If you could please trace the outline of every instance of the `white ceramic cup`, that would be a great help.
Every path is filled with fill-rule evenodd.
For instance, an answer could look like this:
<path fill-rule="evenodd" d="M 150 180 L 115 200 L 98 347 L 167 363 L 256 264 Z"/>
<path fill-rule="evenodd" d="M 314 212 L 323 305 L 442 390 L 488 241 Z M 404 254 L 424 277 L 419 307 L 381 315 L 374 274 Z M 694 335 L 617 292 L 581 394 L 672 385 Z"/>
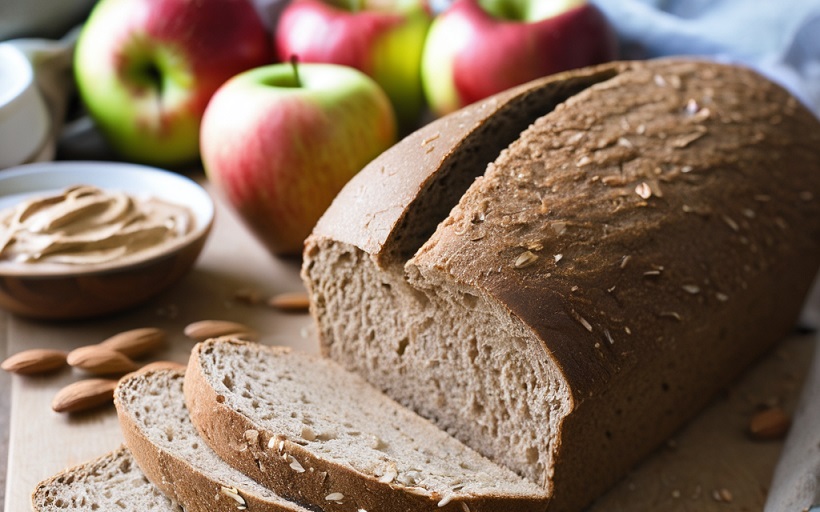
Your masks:
<path fill-rule="evenodd" d="M 0 44 L 0 169 L 26 162 L 30 158 L 42 147 L 47 138 L 51 123 L 47 108 L 34 80 L 34 74 L 31 64 L 22 52 L 10 44 Z"/>

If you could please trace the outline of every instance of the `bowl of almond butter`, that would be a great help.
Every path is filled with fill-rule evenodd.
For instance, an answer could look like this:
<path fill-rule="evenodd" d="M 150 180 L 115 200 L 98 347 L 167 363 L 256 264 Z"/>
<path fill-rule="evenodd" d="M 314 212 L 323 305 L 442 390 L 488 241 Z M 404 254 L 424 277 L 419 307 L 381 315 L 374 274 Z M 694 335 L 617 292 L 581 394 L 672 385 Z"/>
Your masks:
<path fill-rule="evenodd" d="M 41 319 L 68 319 L 93 317 L 117 312 L 142 304 L 172 286 L 192 268 L 210 232 L 214 216 L 214 204 L 208 193 L 196 182 L 180 174 L 145 166 L 123 163 L 74 161 L 24 165 L 0 172 L 0 307 L 20 316 Z"/>

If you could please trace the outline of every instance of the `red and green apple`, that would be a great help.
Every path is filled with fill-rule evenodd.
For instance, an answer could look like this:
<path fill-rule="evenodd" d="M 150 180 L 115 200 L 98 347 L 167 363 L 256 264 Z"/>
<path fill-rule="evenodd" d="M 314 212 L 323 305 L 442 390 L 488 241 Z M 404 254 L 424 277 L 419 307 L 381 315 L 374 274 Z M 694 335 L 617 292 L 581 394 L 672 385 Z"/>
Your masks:
<path fill-rule="evenodd" d="M 618 55 L 615 31 L 598 8 L 584 0 L 457 0 L 435 18 L 429 30 L 422 59 L 422 80 L 426 98 L 431 110 L 437 115 L 445 114 L 509 88 L 549 74 L 612 60 Z"/>
<path fill-rule="evenodd" d="M 171 166 L 195 161 L 199 154 L 199 127 L 204 110 L 213 93 L 229 78 L 245 70 L 273 62 L 273 51 L 270 36 L 250 0 L 101 0 L 92 11 L 80 34 L 74 58 L 75 77 L 80 95 L 89 114 L 112 148 L 125 159 L 158 165 Z"/>
<path fill-rule="evenodd" d="M 420 74 L 421 57 L 427 30 L 432 19 L 423 0 L 293 0 L 284 10 L 277 24 L 275 37 L 278 56 L 284 62 L 296 56 L 300 62 L 332 63 L 353 67 L 372 77 L 385 91 L 393 104 L 400 124 L 406 128 L 413 128 L 423 110 L 424 102 Z"/>
<path fill-rule="evenodd" d="M 396 141 L 396 121 L 389 100 L 378 84 L 362 72 L 349 67 L 329 64 L 277 64 L 249 70 L 231 79 L 217 91 L 206 110 L 201 129 L 201 151 L 203 163 L 208 179 L 273 255 L 290 256 L 301 254 L 304 240 L 342 187 L 364 166 Z"/>

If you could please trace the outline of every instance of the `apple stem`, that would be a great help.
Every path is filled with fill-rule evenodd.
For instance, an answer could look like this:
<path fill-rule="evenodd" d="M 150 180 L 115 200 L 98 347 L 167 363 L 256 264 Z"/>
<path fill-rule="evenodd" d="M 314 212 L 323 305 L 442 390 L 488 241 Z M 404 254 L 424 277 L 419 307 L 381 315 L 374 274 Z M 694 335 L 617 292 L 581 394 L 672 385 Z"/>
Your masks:
<path fill-rule="evenodd" d="M 290 58 L 290 63 L 293 69 L 293 73 L 296 83 L 296 87 L 302 87 L 301 79 L 300 79 L 298 67 L 298 62 L 299 60 L 297 55 L 293 54 Z"/>

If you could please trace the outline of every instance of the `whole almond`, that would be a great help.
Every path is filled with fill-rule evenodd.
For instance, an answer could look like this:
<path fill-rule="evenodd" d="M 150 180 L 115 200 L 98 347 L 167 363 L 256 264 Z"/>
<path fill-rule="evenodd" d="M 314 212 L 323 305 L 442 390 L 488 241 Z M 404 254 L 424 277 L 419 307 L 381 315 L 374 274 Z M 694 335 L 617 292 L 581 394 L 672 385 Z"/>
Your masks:
<path fill-rule="evenodd" d="M 785 435 L 790 427 L 791 421 L 790 417 L 779 407 L 774 406 L 758 412 L 751 418 L 749 426 L 749 433 L 751 437 L 757 440 L 771 440 L 782 439 Z"/>
<path fill-rule="evenodd" d="M 310 303 L 308 295 L 302 292 L 290 292 L 275 295 L 268 300 L 268 305 L 277 309 L 288 312 L 303 312 L 308 311 Z"/>
<path fill-rule="evenodd" d="M 140 367 L 128 357 L 118 351 L 99 345 L 91 345 L 78 348 L 70 352 L 67 357 L 68 364 L 74 367 L 95 375 L 105 375 L 124 374 L 135 370 Z"/>
<path fill-rule="evenodd" d="M 250 288 L 243 288 L 238 290 L 234 294 L 234 299 L 238 302 L 250 305 L 256 305 L 264 301 L 263 293 L 258 290 Z"/>
<path fill-rule="evenodd" d="M 2 369 L 6 371 L 24 375 L 30 375 L 50 372 L 66 366 L 66 361 L 67 353 L 59 350 L 43 349 L 30 349 L 18 353 L 7 358 L 1 365 Z"/>
<path fill-rule="evenodd" d="M 229 336 L 252 341 L 258 339 L 258 334 L 251 328 L 242 324 L 235 322 L 220 320 L 205 320 L 194 322 L 186 326 L 183 333 L 188 337 L 196 341 L 203 341 L 207 339 Z"/>
<path fill-rule="evenodd" d="M 61 389 L 55 396 L 52 401 L 52 409 L 57 412 L 78 412 L 101 406 L 113 402 L 114 391 L 118 381 L 113 379 L 85 379 L 68 385 Z"/>
<path fill-rule="evenodd" d="M 166 334 L 164 330 L 157 328 L 148 327 L 134 329 L 122 332 L 112 336 L 101 342 L 99 345 L 117 351 L 131 358 L 140 358 L 148 355 L 161 347 L 165 343 Z"/>
<path fill-rule="evenodd" d="M 140 372 L 148 371 L 165 370 L 185 371 L 186 365 L 178 362 L 172 361 L 154 361 L 140 368 Z"/>

